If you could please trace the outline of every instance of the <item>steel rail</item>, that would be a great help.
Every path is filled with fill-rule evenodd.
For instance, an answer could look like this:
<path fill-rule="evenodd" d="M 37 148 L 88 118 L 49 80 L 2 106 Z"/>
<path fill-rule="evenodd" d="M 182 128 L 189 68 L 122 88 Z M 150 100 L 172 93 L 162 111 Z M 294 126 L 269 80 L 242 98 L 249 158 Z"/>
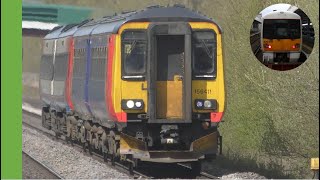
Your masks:
<path fill-rule="evenodd" d="M 65 179 L 64 177 L 55 171 L 50 167 L 40 161 L 36 158 L 30 154 L 26 152 L 23 150 L 22 149 L 22 153 L 29 157 L 31 159 L 44 168 L 54 175 L 56 177 L 58 178 L 56 179 Z"/>

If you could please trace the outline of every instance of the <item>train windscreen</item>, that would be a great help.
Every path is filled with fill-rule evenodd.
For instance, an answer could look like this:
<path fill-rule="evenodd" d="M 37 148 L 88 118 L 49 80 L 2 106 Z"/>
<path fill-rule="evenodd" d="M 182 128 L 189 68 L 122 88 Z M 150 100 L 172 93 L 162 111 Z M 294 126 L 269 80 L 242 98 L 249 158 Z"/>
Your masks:
<path fill-rule="evenodd" d="M 263 38 L 268 39 L 299 39 L 301 35 L 301 27 L 300 20 L 296 19 L 265 19 L 263 25 Z"/>
<path fill-rule="evenodd" d="M 193 71 L 194 77 L 205 77 L 214 78 L 215 76 L 216 52 L 216 36 L 214 32 L 210 31 L 195 31 L 197 32 L 193 32 L 193 41 Z"/>
<path fill-rule="evenodd" d="M 146 35 L 145 31 L 127 31 L 122 34 L 122 51 L 123 71 L 123 75 L 129 76 L 134 75 L 141 75 L 145 74 L 146 64 L 146 56 L 147 42 Z"/>

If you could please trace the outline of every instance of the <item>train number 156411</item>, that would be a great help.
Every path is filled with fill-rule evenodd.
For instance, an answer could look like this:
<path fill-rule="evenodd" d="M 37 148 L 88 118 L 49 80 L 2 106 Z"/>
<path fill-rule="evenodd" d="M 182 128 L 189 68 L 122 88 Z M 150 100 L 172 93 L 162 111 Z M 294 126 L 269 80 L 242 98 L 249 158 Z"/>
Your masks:
<path fill-rule="evenodd" d="M 194 89 L 194 93 L 197 94 L 211 94 L 212 93 L 211 89 Z"/>

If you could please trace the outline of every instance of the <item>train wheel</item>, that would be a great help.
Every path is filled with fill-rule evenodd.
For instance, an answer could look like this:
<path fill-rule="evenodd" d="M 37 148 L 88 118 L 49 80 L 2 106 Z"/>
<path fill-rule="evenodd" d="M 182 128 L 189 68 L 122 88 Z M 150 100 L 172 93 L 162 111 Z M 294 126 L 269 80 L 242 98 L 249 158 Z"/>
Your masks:
<path fill-rule="evenodd" d="M 66 140 L 67 144 L 71 144 L 71 140 L 72 141 L 70 136 L 66 136 Z"/>
<path fill-rule="evenodd" d="M 59 132 L 55 132 L 55 137 L 57 141 L 60 137 L 60 133 Z"/>
<path fill-rule="evenodd" d="M 116 158 L 115 159 L 115 154 L 111 154 L 111 162 L 112 166 L 115 166 L 115 162 Z"/>
<path fill-rule="evenodd" d="M 93 149 L 91 144 L 89 143 L 91 142 L 87 142 L 88 146 L 88 150 L 90 155 L 94 154 L 93 153 Z"/>
<path fill-rule="evenodd" d="M 42 107 L 41 120 L 42 118 L 42 127 L 46 127 L 45 124 L 46 118 L 44 114 L 45 113 Z"/>
<path fill-rule="evenodd" d="M 103 156 L 104 162 L 108 162 L 108 153 L 104 152 L 103 151 Z"/>
<path fill-rule="evenodd" d="M 85 154 L 86 150 L 86 143 L 82 143 L 83 151 Z"/>
<path fill-rule="evenodd" d="M 110 134 L 108 140 L 108 149 L 110 153 L 111 157 L 111 163 L 114 167 L 115 163 L 117 154 L 117 143 L 115 139 L 115 133 L 112 131 L 110 131 Z"/>
<path fill-rule="evenodd" d="M 193 161 L 195 162 L 191 162 L 192 175 L 195 176 L 195 177 L 200 175 L 201 171 L 201 162 L 199 161 Z"/>
<path fill-rule="evenodd" d="M 109 149 L 107 148 L 109 148 L 107 142 L 103 142 L 106 143 L 102 145 L 102 153 L 104 158 L 104 162 L 108 162 L 109 153 Z"/>

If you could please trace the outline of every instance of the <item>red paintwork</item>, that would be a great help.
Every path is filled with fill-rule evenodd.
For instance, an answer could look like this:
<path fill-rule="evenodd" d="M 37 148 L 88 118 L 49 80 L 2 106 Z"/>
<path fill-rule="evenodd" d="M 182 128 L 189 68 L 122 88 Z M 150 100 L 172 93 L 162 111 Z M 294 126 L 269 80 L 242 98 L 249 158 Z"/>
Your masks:
<path fill-rule="evenodd" d="M 127 113 L 123 112 L 118 112 L 120 113 L 116 113 L 116 115 L 119 123 L 120 122 L 127 122 Z"/>
<path fill-rule="evenodd" d="M 210 115 L 211 122 L 220 122 L 222 118 L 223 114 L 223 112 L 212 112 Z"/>
<path fill-rule="evenodd" d="M 109 112 L 110 116 L 110 118 L 119 122 L 126 122 L 127 118 L 126 117 L 126 113 L 124 116 L 122 112 L 118 113 L 115 113 L 114 107 L 112 101 L 113 103 L 112 96 L 112 88 L 113 76 L 112 72 L 114 56 L 115 49 L 116 37 L 115 35 L 110 35 L 109 39 L 108 48 L 108 57 L 107 62 L 108 62 L 106 66 L 107 71 L 106 75 L 105 92 L 105 98 L 107 110 Z"/>
<path fill-rule="evenodd" d="M 69 52 L 68 67 L 67 72 L 67 76 L 65 89 L 66 95 L 66 100 L 71 110 L 75 109 L 74 108 L 72 100 L 71 92 L 72 88 L 72 79 L 73 69 L 74 51 L 74 40 L 72 36 L 70 39 Z"/>

